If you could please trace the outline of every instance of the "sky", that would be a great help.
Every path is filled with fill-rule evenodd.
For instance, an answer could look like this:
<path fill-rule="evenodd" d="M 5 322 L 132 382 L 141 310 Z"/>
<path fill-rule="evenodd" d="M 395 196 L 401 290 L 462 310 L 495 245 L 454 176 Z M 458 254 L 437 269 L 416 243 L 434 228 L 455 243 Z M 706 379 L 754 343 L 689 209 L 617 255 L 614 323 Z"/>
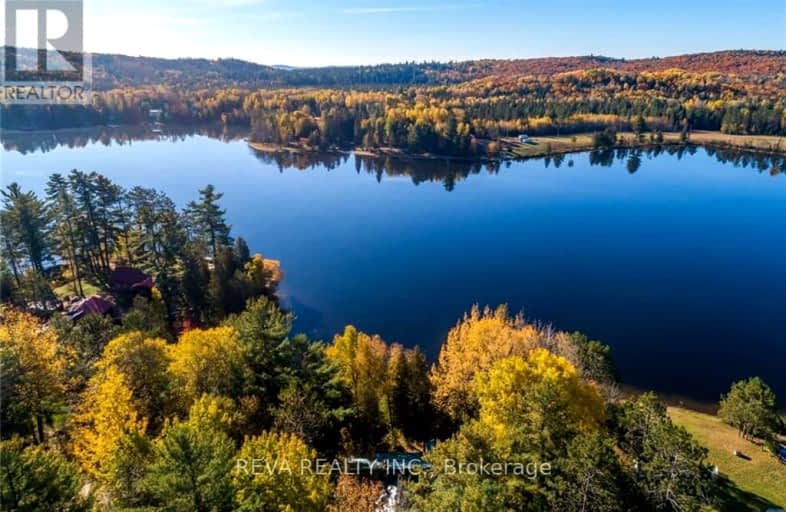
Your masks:
<path fill-rule="evenodd" d="M 724 49 L 786 49 L 786 0 L 647 0 L 637 1 L 587 0 L 443 0 L 131 0 L 85 0 L 85 43 L 88 51 L 164 57 L 234 57 L 259 63 L 309 66 L 369 64 L 387 62 L 583 55 L 591 54 L 630 58 L 672 55 Z"/>

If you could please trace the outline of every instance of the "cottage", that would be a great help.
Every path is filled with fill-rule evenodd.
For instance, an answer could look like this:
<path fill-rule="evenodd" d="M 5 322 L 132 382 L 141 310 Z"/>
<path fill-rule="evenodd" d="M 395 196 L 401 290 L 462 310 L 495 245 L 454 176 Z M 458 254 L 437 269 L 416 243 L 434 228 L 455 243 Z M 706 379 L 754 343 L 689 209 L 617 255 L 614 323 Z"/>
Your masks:
<path fill-rule="evenodd" d="M 91 314 L 104 315 L 110 314 L 115 309 L 115 304 L 104 298 L 97 295 L 92 296 L 78 301 L 70 306 L 66 313 L 69 318 L 74 321 Z"/>
<path fill-rule="evenodd" d="M 113 271 L 110 277 L 110 282 L 113 293 L 118 294 L 132 294 L 130 295 L 143 294 L 149 296 L 154 286 L 154 282 L 152 278 L 140 269 L 129 267 L 116 267 Z"/>

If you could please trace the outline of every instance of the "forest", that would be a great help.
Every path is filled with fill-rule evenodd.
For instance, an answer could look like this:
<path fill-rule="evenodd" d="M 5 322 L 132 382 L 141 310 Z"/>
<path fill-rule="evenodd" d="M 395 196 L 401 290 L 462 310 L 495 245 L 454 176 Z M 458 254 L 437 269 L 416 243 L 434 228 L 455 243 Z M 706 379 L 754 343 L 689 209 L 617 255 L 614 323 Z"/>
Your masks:
<path fill-rule="evenodd" d="M 4 509 L 17 511 L 376 511 L 383 501 L 413 511 L 495 510 L 694 511 L 724 502 L 726 492 L 707 461 L 707 451 L 684 428 L 674 424 L 655 394 L 622 395 L 609 346 L 578 333 L 562 332 L 500 307 L 472 306 L 447 334 L 436 361 L 429 361 L 419 347 L 406 347 L 349 325 L 326 342 L 293 332 L 294 314 L 280 304 L 276 293 L 281 267 L 251 250 L 228 224 L 221 194 L 208 184 L 182 209 L 160 191 L 139 186 L 126 190 L 99 173 L 77 171 L 51 175 L 43 198 L 12 183 L 2 191 L 3 256 L 0 361 L 2 373 L 0 495 Z M 721 400 L 719 415 L 744 437 L 774 451 L 783 428 L 774 394 L 759 378 L 737 382 Z M 320 461 L 382 460 L 416 456 L 423 471 L 316 471 Z M 524 472 L 456 471 L 483 466 L 529 468 Z M 72 311 L 73 304 L 111 304 L 107 310 Z"/>
<path fill-rule="evenodd" d="M 618 131 L 652 132 L 708 130 L 747 135 L 786 135 L 786 52 L 747 52 L 739 51 L 631 61 L 594 57 L 390 65 L 350 68 L 283 69 L 262 67 L 237 61 L 164 60 L 97 55 L 97 91 L 91 104 L 82 106 L 2 107 L 3 128 L 24 130 L 160 122 L 191 125 L 213 123 L 250 129 L 252 141 L 312 148 L 397 148 L 408 152 L 458 156 L 494 156 L 499 150 L 496 140 L 503 136 L 590 133 L 612 128 Z M 133 81 L 123 77 L 144 77 Z"/>

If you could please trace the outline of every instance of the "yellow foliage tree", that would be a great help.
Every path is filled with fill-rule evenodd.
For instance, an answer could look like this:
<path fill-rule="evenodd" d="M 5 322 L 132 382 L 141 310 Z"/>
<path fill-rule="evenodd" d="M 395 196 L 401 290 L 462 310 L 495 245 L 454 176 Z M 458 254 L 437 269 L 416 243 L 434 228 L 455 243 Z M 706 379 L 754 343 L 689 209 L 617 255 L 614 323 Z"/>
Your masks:
<path fill-rule="evenodd" d="M 487 432 L 498 454 L 505 456 L 526 451 L 534 451 L 542 454 L 559 452 L 576 433 L 593 431 L 598 428 L 604 417 L 604 402 L 594 386 L 582 380 L 578 372 L 565 358 L 555 355 L 544 349 L 535 349 L 526 357 L 512 356 L 499 360 L 486 372 L 481 372 L 476 376 L 475 389 L 479 406 L 479 416 L 478 423 L 482 431 Z"/>
<path fill-rule="evenodd" d="M 331 488 L 328 471 L 319 470 L 317 464 L 317 453 L 298 437 L 287 433 L 267 432 L 253 438 L 247 438 L 239 452 L 233 474 L 238 510 L 244 512 L 323 512 L 327 507 L 331 492 Z"/>
<path fill-rule="evenodd" d="M 206 330 L 193 330 L 184 334 L 175 345 L 170 346 L 171 363 L 169 368 L 177 383 L 183 403 L 181 405 L 186 409 L 204 394 L 220 395 L 232 397 L 237 395 L 243 368 L 243 349 L 237 339 L 237 332 L 232 327 L 220 327 Z"/>
<path fill-rule="evenodd" d="M 207 395 L 203 395 L 191 406 L 188 416 L 188 421 L 200 429 L 216 429 L 229 435 L 237 433 L 244 421 L 243 414 L 237 410 L 237 406 L 231 399 L 221 396 Z"/>
<path fill-rule="evenodd" d="M 121 373 L 125 384 L 131 392 L 134 408 L 140 415 L 148 419 L 148 433 L 154 436 L 158 434 L 166 418 L 174 413 L 174 397 L 172 393 L 171 377 L 168 370 L 170 359 L 166 340 L 155 338 L 145 338 L 143 334 L 138 332 L 131 332 L 114 338 L 105 347 L 101 358 L 96 365 L 98 375 L 113 369 Z"/>
<path fill-rule="evenodd" d="M 126 383 L 123 373 L 117 367 L 109 366 L 92 378 L 84 398 L 74 418 L 72 429 L 72 450 L 81 467 L 89 474 L 97 479 L 105 481 L 111 478 L 110 472 L 114 466 L 114 458 L 123 439 L 129 435 L 144 436 L 147 426 L 147 420 L 137 412 L 132 391 Z"/>
<path fill-rule="evenodd" d="M 378 336 L 371 336 L 359 331 L 352 325 L 346 327 L 343 333 L 335 336 L 333 342 L 326 350 L 327 356 L 338 366 L 340 378 L 351 392 L 355 406 L 360 414 L 364 419 L 373 423 L 385 423 L 387 419 L 385 409 L 385 399 L 387 382 L 385 378 L 387 372 L 388 348 L 384 341 Z"/>
<path fill-rule="evenodd" d="M 470 312 L 449 332 L 447 339 L 440 352 L 437 363 L 432 370 L 431 378 L 434 386 L 434 402 L 437 407 L 454 419 L 459 419 L 473 412 L 477 406 L 472 389 L 474 376 L 477 372 L 489 369 L 494 362 L 511 355 L 525 355 L 538 344 L 541 333 L 534 326 L 526 324 L 521 316 L 510 317 L 506 306 L 500 306 L 494 310 L 487 308 L 482 310 L 475 305 Z"/>
<path fill-rule="evenodd" d="M 29 425 L 35 425 L 35 440 L 43 443 L 45 434 L 45 423 L 57 410 L 63 399 L 64 388 L 63 377 L 64 363 L 58 352 L 58 343 L 54 332 L 42 326 L 36 318 L 29 314 L 8 310 L 0 310 L 0 367 L 2 371 L 3 387 L 2 405 L 3 421 L 17 424 L 19 428 L 29 429 Z M 9 427 L 7 422 L 3 429 L 8 431 Z"/>

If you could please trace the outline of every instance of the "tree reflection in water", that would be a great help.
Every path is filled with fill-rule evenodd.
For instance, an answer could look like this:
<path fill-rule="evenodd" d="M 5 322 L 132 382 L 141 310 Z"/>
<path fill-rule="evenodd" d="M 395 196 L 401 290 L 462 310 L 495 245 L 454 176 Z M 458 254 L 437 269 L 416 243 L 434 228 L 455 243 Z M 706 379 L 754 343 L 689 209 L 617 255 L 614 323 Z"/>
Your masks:
<path fill-rule="evenodd" d="M 219 125 L 191 126 L 149 125 L 111 126 L 71 130 L 19 132 L 7 131 L 1 133 L 4 150 L 24 154 L 50 151 L 58 147 L 79 148 L 94 144 L 123 146 L 138 141 L 164 141 L 177 142 L 198 135 L 229 142 L 243 140 L 248 130 Z M 384 176 L 395 177 L 408 176 L 415 185 L 425 182 L 442 182 L 446 191 L 452 191 L 459 182 L 472 175 L 482 173 L 497 174 L 502 166 L 510 166 L 511 162 L 465 160 L 444 158 L 423 158 L 385 155 L 377 156 L 356 154 L 354 160 L 355 169 L 359 173 L 374 174 L 379 182 Z M 645 161 L 666 154 L 682 159 L 686 155 L 693 155 L 701 148 L 695 145 L 690 144 L 682 146 L 658 146 L 647 148 L 608 148 L 593 150 L 588 153 L 590 165 L 611 167 L 615 161 L 624 162 L 628 172 L 634 174 L 646 166 Z M 264 152 L 251 149 L 256 158 L 267 164 L 274 164 L 281 172 L 292 169 L 301 171 L 323 169 L 330 171 L 348 163 L 351 152 L 308 152 L 284 150 L 275 152 Z M 709 146 L 701 149 L 720 162 L 773 175 L 786 174 L 786 155 L 730 149 L 722 149 Z M 559 154 L 540 158 L 546 168 L 573 167 L 575 154 Z"/>

